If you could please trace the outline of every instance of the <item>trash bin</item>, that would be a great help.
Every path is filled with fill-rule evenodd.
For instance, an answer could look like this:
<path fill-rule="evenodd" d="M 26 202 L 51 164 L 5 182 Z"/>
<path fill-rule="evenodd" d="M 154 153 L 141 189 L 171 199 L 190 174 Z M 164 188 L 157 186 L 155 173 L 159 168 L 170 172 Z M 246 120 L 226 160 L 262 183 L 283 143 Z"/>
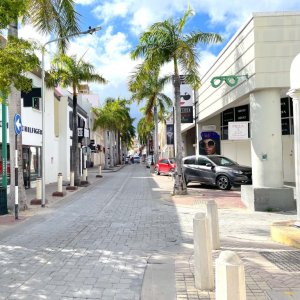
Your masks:
<path fill-rule="evenodd" d="M 3 215 L 8 214 L 7 205 L 7 188 L 1 187 L 0 188 L 0 215 Z"/>

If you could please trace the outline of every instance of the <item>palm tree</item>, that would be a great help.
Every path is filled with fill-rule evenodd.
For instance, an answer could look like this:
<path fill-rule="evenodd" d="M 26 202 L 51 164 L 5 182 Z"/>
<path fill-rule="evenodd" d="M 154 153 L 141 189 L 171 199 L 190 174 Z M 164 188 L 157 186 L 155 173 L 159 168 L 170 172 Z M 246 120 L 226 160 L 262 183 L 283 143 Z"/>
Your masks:
<path fill-rule="evenodd" d="M 196 46 L 200 43 L 212 43 L 221 42 L 222 39 L 219 34 L 198 32 L 186 33 L 183 32 L 184 28 L 189 17 L 193 15 L 193 10 L 189 7 L 182 17 L 177 21 L 170 19 L 153 24 L 147 31 L 142 34 L 139 40 L 139 45 L 132 51 L 131 56 L 134 60 L 140 57 L 145 57 L 145 68 L 149 69 L 154 66 L 160 67 L 165 64 L 171 62 L 173 66 L 174 75 L 173 79 L 175 104 L 175 124 L 176 146 L 176 161 L 177 171 L 175 176 L 174 189 L 174 194 L 186 194 L 187 190 L 183 179 L 182 168 L 182 148 L 181 125 L 180 92 L 180 70 L 185 76 L 186 82 L 192 85 L 193 89 L 198 89 L 200 85 L 200 79 L 198 71 L 198 59 Z"/>
<path fill-rule="evenodd" d="M 76 12 L 74 8 L 75 5 L 74 0 L 59 0 L 55 1 L 51 0 L 27 0 L 21 1 L 1 0 L 0 4 L 1 24 L 2 28 L 8 26 L 8 37 L 12 36 L 18 39 L 18 21 L 29 22 L 38 30 L 43 33 L 50 33 L 54 34 L 58 37 L 62 37 L 79 32 L 78 21 L 79 16 Z M 10 151 L 10 158 L 11 162 L 15 161 L 15 150 L 12 146 L 15 139 L 14 130 L 14 122 L 13 122 L 15 114 L 21 114 L 21 92 L 13 85 L 8 99 L 9 105 L 9 129 Z M 17 142 L 18 154 L 18 182 L 23 183 L 23 169 L 22 146 L 22 136 L 18 134 Z M 12 171 L 11 178 L 11 185 L 10 194 L 11 196 L 8 202 L 9 208 L 14 208 L 14 195 L 15 175 Z M 19 184 L 20 208 L 27 208 L 25 190 L 23 184 Z M 64 39 L 59 41 L 59 46 L 62 51 L 64 49 L 68 40 Z"/>
<path fill-rule="evenodd" d="M 141 145 L 143 145 L 147 146 L 147 155 L 149 155 L 150 141 L 152 134 L 153 131 L 155 126 L 154 125 L 153 118 L 152 120 L 148 120 L 145 115 L 144 117 L 141 118 L 138 123 L 137 126 L 138 139 Z"/>
<path fill-rule="evenodd" d="M 129 107 L 127 107 L 128 101 L 124 99 L 107 98 L 103 107 L 99 108 L 94 108 L 93 111 L 95 115 L 94 130 L 98 127 L 100 127 L 110 131 L 110 137 L 114 132 L 118 132 L 122 142 L 126 146 L 130 145 L 133 138 L 135 134 L 134 128 L 132 124 L 134 120 L 130 116 L 129 111 Z M 113 148 L 111 143 L 113 139 L 110 139 L 110 156 L 111 166 L 114 166 L 112 161 L 113 157 Z M 105 151 L 105 168 L 107 168 L 107 151 Z M 106 137 L 105 145 L 106 150 L 107 148 L 107 135 L 105 132 L 105 139 Z M 119 158 L 121 156 L 118 154 Z"/>
<path fill-rule="evenodd" d="M 166 95 L 162 92 L 165 86 L 170 80 L 170 76 L 159 78 L 159 69 L 153 68 L 149 72 L 145 66 L 146 65 L 139 65 L 137 68 L 135 73 L 130 77 L 129 84 L 129 89 L 132 93 L 132 100 L 136 100 L 138 104 L 146 98 L 146 102 L 144 110 L 146 119 L 149 121 L 154 119 L 154 124 L 155 128 L 154 133 L 154 151 L 155 163 L 158 159 L 158 120 L 160 115 L 161 122 L 163 119 L 163 115 L 168 108 L 172 107 L 172 100 Z"/>
<path fill-rule="evenodd" d="M 73 101 L 72 128 L 72 135 L 71 158 L 71 172 L 74 172 L 74 184 L 78 186 L 80 182 L 79 169 L 79 160 L 78 137 L 78 127 L 77 104 L 77 95 L 79 86 L 84 82 L 95 82 L 105 84 L 106 80 L 99 74 L 95 73 L 94 68 L 91 64 L 83 61 L 81 57 L 79 60 L 76 56 L 58 55 L 53 59 L 50 72 L 46 79 L 46 83 L 48 87 L 52 87 L 60 83 L 64 87 L 72 87 Z"/>

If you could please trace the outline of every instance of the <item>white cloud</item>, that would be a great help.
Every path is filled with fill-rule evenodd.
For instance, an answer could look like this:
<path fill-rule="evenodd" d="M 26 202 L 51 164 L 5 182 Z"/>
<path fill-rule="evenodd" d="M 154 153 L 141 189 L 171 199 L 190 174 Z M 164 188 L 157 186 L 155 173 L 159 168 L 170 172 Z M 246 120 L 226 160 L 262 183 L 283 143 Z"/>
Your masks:
<path fill-rule="evenodd" d="M 132 26 L 131 31 L 138 35 L 141 32 L 147 29 L 152 22 L 156 19 L 155 16 L 154 12 L 145 7 L 141 7 L 141 8 L 135 11 L 129 23 Z"/>
<path fill-rule="evenodd" d="M 120 32 L 113 34 L 113 27 L 108 27 L 105 31 L 100 34 L 91 36 L 87 35 L 73 40 L 70 46 L 69 54 L 76 54 L 80 56 L 84 54 L 84 60 L 93 64 L 99 74 L 100 74 L 110 82 L 105 85 L 91 84 L 93 90 L 99 92 L 101 100 L 103 100 L 108 97 L 124 97 L 129 98 L 129 94 L 127 84 L 129 73 L 132 72 L 137 63 L 136 61 L 132 61 L 129 54 L 131 47 L 131 45 L 127 39 L 125 34 Z"/>
<path fill-rule="evenodd" d="M 129 97 L 127 86 L 128 77 L 138 62 L 131 61 L 129 53 L 133 46 L 129 40 L 130 33 L 139 34 L 152 24 L 170 17 L 180 17 L 187 8 L 187 2 L 180 0 L 110 0 L 76 0 L 75 4 L 90 5 L 90 9 L 98 19 L 106 24 L 101 31 L 93 35 L 87 35 L 72 39 L 70 47 L 70 54 L 84 55 L 84 59 L 93 64 L 99 73 L 103 75 L 110 82 L 106 85 L 91 84 L 92 89 L 97 92 L 102 100 L 109 96 L 116 97 Z M 277 0 L 244 1 L 236 0 L 231 1 L 209 0 L 190 0 L 189 2 L 196 13 L 195 19 L 199 20 L 197 24 L 193 24 L 195 30 L 197 29 L 216 32 L 216 28 L 226 40 L 230 36 L 251 16 L 251 12 L 300 10 L 299 0 L 291 0 L 287 1 Z M 201 49 L 200 74 L 203 76 L 216 59 L 210 47 Z M 34 37 L 44 44 L 51 36 L 41 36 L 29 26 L 20 29 L 20 36 L 27 38 Z M 46 60 L 46 66 L 49 66 L 50 53 L 54 53 L 56 49 L 55 43 L 46 46 L 49 51 L 45 56 Z M 172 65 L 166 65 L 161 74 L 172 74 Z M 165 90 L 166 94 L 173 98 L 173 85 L 168 85 Z M 210 19 L 204 24 L 199 18 L 200 13 L 208 15 Z M 122 23 L 122 27 L 112 27 Z M 115 20 L 119 24 L 114 24 Z M 137 111 L 136 106 L 133 111 Z"/>
<path fill-rule="evenodd" d="M 116 17 L 126 17 L 127 14 L 129 9 L 130 3 L 132 1 L 117 1 L 119 0 L 111 2 L 107 2 L 101 5 L 98 5 L 94 10 L 93 8 L 93 13 L 97 18 L 102 19 L 106 23 L 111 19 L 115 18 Z"/>
<path fill-rule="evenodd" d="M 211 67 L 216 60 L 216 56 L 214 55 L 210 52 L 206 51 L 202 51 L 201 54 L 199 66 L 199 72 L 201 77 L 205 75 L 205 74 Z"/>

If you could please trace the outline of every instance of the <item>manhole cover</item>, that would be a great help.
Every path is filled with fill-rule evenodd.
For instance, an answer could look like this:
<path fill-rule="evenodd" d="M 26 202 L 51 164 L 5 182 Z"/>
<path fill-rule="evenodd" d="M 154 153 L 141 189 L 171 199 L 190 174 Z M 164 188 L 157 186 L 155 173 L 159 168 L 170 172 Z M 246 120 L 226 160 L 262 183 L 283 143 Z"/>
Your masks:
<path fill-rule="evenodd" d="M 260 252 L 261 255 L 279 268 L 284 271 L 293 272 L 300 272 L 300 251 L 282 251 L 278 252 Z"/>

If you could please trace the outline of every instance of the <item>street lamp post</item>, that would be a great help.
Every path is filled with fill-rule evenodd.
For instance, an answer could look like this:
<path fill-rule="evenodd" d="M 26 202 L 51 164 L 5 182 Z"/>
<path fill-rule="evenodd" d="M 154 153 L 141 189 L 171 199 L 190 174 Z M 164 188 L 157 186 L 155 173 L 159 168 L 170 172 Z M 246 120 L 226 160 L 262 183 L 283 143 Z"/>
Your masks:
<path fill-rule="evenodd" d="M 68 35 L 66 36 L 54 39 L 47 42 L 42 46 L 42 89 L 41 93 L 42 113 L 42 197 L 41 206 L 45 208 L 45 200 L 46 202 L 45 195 L 45 74 L 44 57 L 45 49 L 48 44 L 62 40 L 75 36 L 77 36 L 87 34 L 92 34 L 98 31 L 102 28 L 100 26 L 92 28 L 90 26 L 89 29 L 85 31 Z"/>

